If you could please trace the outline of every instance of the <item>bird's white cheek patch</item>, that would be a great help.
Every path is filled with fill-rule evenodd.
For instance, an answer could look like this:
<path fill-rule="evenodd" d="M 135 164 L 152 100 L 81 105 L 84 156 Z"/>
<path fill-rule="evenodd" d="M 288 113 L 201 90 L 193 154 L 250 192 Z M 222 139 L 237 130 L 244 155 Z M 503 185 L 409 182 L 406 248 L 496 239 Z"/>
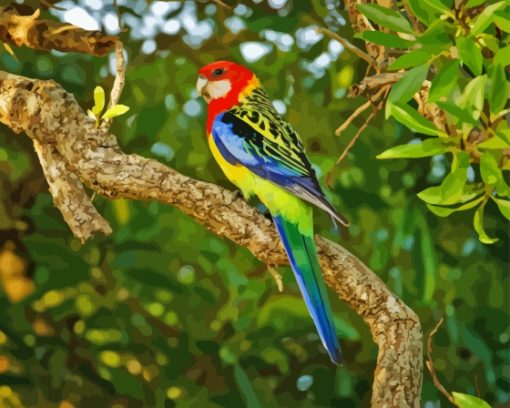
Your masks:
<path fill-rule="evenodd" d="M 218 81 L 214 81 L 210 82 L 207 86 L 207 90 L 209 94 L 211 99 L 216 99 L 221 98 L 227 95 L 228 92 L 232 89 L 231 84 L 229 80 L 222 80 Z"/>

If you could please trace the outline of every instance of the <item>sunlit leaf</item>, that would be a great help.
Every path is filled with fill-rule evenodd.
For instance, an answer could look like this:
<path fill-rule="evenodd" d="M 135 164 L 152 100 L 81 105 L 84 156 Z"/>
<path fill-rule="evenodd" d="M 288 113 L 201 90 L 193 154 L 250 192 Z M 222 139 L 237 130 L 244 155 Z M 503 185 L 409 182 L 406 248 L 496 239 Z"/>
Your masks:
<path fill-rule="evenodd" d="M 495 185 L 499 178 L 500 169 L 499 168 L 496 160 L 492 154 L 488 153 L 483 153 L 480 159 L 480 169 L 482 178 L 485 184 L 490 185 Z"/>
<path fill-rule="evenodd" d="M 494 16 L 494 22 L 501 30 L 505 32 L 510 33 L 510 20 L 508 16 L 508 14 L 503 11 L 497 11 Z"/>
<path fill-rule="evenodd" d="M 125 105 L 119 104 L 110 108 L 104 113 L 102 117 L 103 119 L 107 119 L 119 116 L 127 112 L 130 108 Z"/>
<path fill-rule="evenodd" d="M 490 405 L 486 402 L 479 398 L 471 395 L 456 392 L 452 392 L 452 395 L 456 404 L 457 404 L 459 408 L 490 408 Z"/>
<path fill-rule="evenodd" d="M 397 32 L 408 33 L 413 33 L 413 29 L 408 20 L 396 11 L 376 4 L 358 4 L 357 6 L 358 10 L 370 20 L 377 24 Z"/>
<path fill-rule="evenodd" d="M 510 128 L 499 128 L 496 130 L 496 134 L 497 136 L 508 144 L 510 144 Z"/>
<path fill-rule="evenodd" d="M 495 186 L 497 191 L 499 195 L 504 196 L 510 196 L 510 189 L 506 183 L 502 174 L 502 171 L 499 167 L 496 159 L 491 152 L 487 151 L 481 155 L 480 160 L 480 172 L 483 180 L 485 184 L 491 186 Z"/>
<path fill-rule="evenodd" d="M 508 66 L 510 63 L 510 45 L 507 45 L 499 50 L 495 55 L 493 59 L 493 64 L 496 65 L 500 65 L 504 67 Z"/>
<path fill-rule="evenodd" d="M 486 1 L 487 0 L 468 0 L 464 7 L 467 9 L 472 8 L 478 6 Z"/>
<path fill-rule="evenodd" d="M 429 157 L 438 154 L 446 153 L 451 147 L 445 144 L 441 138 L 425 139 L 422 143 L 415 143 L 396 146 L 391 148 L 376 156 L 379 159 L 408 158 L 416 158 Z"/>
<path fill-rule="evenodd" d="M 388 97 L 388 100 L 394 103 L 397 102 L 406 102 L 413 97 L 414 94 L 420 89 L 422 84 L 426 78 L 429 68 L 429 64 L 424 64 L 416 67 L 407 72 L 398 82 L 394 84 Z"/>
<path fill-rule="evenodd" d="M 432 57 L 429 52 L 419 49 L 418 50 L 414 50 L 403 55 L 398 58 L 389 65 L 388 70 L 398 70 L 417 66 L 418 65 L 423 64 L 428 61 Z"/>
<path fill-rule="evenodd" d="M 87 116 L 90 118 L 95 120 L 96 119 L 96 115 L 95 114 L 92 110 L 88 109 L 87 110 Z"/>
<path fill-rule="evenodd" d="M 94 90 L 94 105 L 92 109 L 92 112 L 96 115 L 94 116 L 99 117 L 104 108 L 105 104 L 105 93 L 104 89 L 100 86 L 96 86 Z"/>
<path fill-rule="evenodd" d="M 423 46 L 422 49 L 434 54 L 440 53 L 441 51 L 451 47 L 453 41 L 451 36 L 454 32 L 454 26 L 442 19 L 435 19 L 426 30 L 417 37 L 417 42 Z"/>
<path fill-rule="evenodd" d="M 458 37 L 456 40 L 456 44 L 459 55 L 460 60 L 477 76 L 481 74 L 482 70 L 483 60 L 483 56 L 481 50 L 478 45 L 475 41 L 473 37 Z"/>
<path fill-rule="evenodd" d="M 467 108 L 470 114 L 473 119 L 478 120 L 482 111 L 483 107 L 485 91 L 485 85 L 487 80 L 487 76 L 483 75 L 475 78 L 467 84 L 461 96 L 459 101 L 462 108 Z"/>
<path fill-rule="evenodd" d="M 459 76 L 459 60 L 453 60 L 446 63 L 437 74 L 433 77 L 431 84 L 430 93 L 429 91 L 428 99 L 430 102 L 434 102 L 438 100 L 442 97 L 447 97 L 450 93 L 457 85 L 458 80 Z"/>
<path fill-rule="evenodd" d="M 467 179 L 467 170 L 470 163 L 469 154 L 462 152 L 458 152 L 453 163 L 451 173 L 446 176 L 441 185 L 428 188 L 418 193 L 418 197 L 429 204 L 438 205 L 452 205 L 461 203 L 465 203 L 473 199 L 481 193 L 482 189 L 471 185 L 466 185 Z"/>
<path fill-rule="evenodd" d="M 366 41 L 392 48 L 409 48 L 413 46 L 416 42 L 404 39 L 394 34 L 377 31 L 365 31 L 357 34 L 355 37 L 360 38 Z"/>
<path fill-rule="evenodd" d="M 447 207 L 429 204 L 426 204 L 430 211 L 437 215 L 441 217 L 447 217 L 455 212 L 464 211 L 471 209 L 477 206 L 483 199 L 483 194 L 481 196 L 473 200 L 459 206 L 455 207 Z"/>
<path fill-rule="evenodd" d="M 489 237 L 485 231 L 483 223 L 485 204 L 486 203 L 482 203 L 475 213 L 474 217 L 473 224 L 475 230 L 478 234 L 481 242 L 486 244 L 490 244 L 495 243 L 499 239 Z M 462 405 L 466 407 L 469 407 L 469 405 Z"/>
<path fill-rule="evenodd" d="M 386 107 L 389 116 L 393 116 L 398 121 L 414 131 L 417 132 L 429 135 L 444 135 L 433 124 L 423 117 L 415 110 L 408 105 L 404 104 L 394 104 L 388 101 Z"/>
<path fill-rule="evenodd" d="M 497 64 L 492 67 L 492 74 L 490 77 L 491 85 L 490 83 L 489 99 L 490 112 L 495 114 L 502 110 L 505 106 L 507 102 L 508 96 L 508 86 L 504 69 L 502 65 Z"/>
<path fill-rule="evenodd" d="M 465 123 L 469 124 L 474 127 L 479 125 L 478 121 L 473 118 L 467 110 L 460 107 L 457 104 L 448 102 L 442 102 L 438 101 L 435 102 L 438 106 L 449 114 L 455 120 L 454 123 L 458 124 Z"/>
<path fill-rule="evenodd" d="M 414 16 L 416 16 L 419 21 L 425 25 L 429 25 L 433 20 L 434 22 L 435 17 L 430 11 L 428 7 L 424 4 L 422 0 L 407 0 L 406 2 L 411 10 Z"/>
<path fill-rule="evenodd" d="M 496 198 L 497 197 L 492 196 L 491 197 L 498 207 L 503 216 L 507 219 L 510 220 L 510 201 Z"/>
<path fill-rule="evenodd" d="M 500 137 L 496 134 L 496 135 L 477 145 L 478 149 L 482 149 L 499 150 L 507 148 L 510 148 L 510 143 L 507 142 L 507 141 Z"/>
<path fill-rule="evenodd" d="M 422 0 L 424 5 L 428 7 L 436 12 L 443 13 L 450 11 L 450 8 L 444 4 L 441 0 Z"/>
<path fill-rule="evenodd" d="M 499 10 L 504 7 L 508 3 L 505 1 L 501 1 L 494 4 L 487 6 L 475 19 L 470 31 L 471 35 L 475 36 L 483 31 L 492 23 L 495 16 L 495 12 Z"/>

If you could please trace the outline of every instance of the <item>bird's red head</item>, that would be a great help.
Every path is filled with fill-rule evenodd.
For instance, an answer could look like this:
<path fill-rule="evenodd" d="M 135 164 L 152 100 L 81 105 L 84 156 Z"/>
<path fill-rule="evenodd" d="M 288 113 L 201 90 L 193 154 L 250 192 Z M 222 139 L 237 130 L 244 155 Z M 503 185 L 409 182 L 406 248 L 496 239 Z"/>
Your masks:
<path fill-rule="evenodd" d="M 251 71 L 242 65 L 233 62 L 225 61 L 216 61 L 205 66 L 199 70 L 199 76 L 197 82 L 197 90 L 204 98 L 209 105 L 209 111 L 213 110 L 217 112 L 228 109 L 238 103 L 239 99 L 239 95 L 250 83 L 255 77 Z"/>

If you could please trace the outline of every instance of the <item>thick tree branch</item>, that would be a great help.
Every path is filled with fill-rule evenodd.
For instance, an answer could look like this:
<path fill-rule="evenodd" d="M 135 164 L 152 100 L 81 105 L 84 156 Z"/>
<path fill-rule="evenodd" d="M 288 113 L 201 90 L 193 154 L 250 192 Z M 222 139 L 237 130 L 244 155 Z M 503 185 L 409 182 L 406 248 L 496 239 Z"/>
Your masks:
<path fill-rule="evenodd" d="M 20 15 L 17 9 L 11 5 L 4 7 L 0 7 L 0 41 L 13 44 L 17 46 L 27 46 L 34 49 L 45 50 L 72 51 L 90 54 L 100 56 L 105 54 L 111 50 L 115 45 L 116 38 L 112 36 L 106 35 L 99 31 L 88 31 L 69 24 L 64 24 L 48 20 L 42 20 L 38 19 L 40 13 L 38 9 L 31 15 Z"/>
<path fill-rule="evenodd" d="M 111 198 L 121 197 L 144 200 L 157 200 L 177 207 L 216 234 L 227 238 L 251 251 L 257 258 L 268 265 L 285 265 L 288 261 L 272 223 L 243 201 L 234 198 L 234 194 L 218 186 L 191 179 L 156 161 L 136 155 L 127 155 L 122 152 L 114 136 L 94 127 L 94 122 L 86 116 L 73 97 L 53 81 L 34 80 L 0 71 L 0 121 L 17 133 L 24 132 L 38 145 L 53 145 L 72 171 L 86 185 L 98 193 Z M 319 236 L 316 240 L 325 281 L 369 326 L 373 337 L 379 348 L 373 388 L 372 405 L 379 407 L 419 407 L 422 372 L 422 331 L 416 314 L 390 292 L 382 281 L 352 254 L 337 244 Z M 81 205 L 83 198 L 76 189 L 68 189 L 68 200 L 54 200 L 63 214 L 66 206 Z M 97 226 L 87 226 L 91 232 L 105 230 Z M 60 182 L 56 179 L 49 184 Z M 59 181 L 66 184 L 65 178 Z"/>
<path fill-rule="evenodd" d="M 40 162 L 56 207 L 60 210 L 64 219 L 75 236 L 83 242 L 91 237 L 96 232 L 100 232 L 106 235 L 110 234 L 112 230 L 108 222 L 97 212 L 78 177 L 76 174 L 69 170 L 67 165 L 64 159 L 53 144 L 49 143 L 41 143 L 37 139 L 33 139 L 34 147 Z"/>

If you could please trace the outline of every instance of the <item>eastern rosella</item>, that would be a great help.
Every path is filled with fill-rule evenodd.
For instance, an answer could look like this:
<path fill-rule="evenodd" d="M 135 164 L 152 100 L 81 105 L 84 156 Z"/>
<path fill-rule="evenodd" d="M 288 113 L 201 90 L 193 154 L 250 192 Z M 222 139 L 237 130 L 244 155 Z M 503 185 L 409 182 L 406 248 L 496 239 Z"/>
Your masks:
<path fill-rule="evenodd" d="M 257 77 L 246 67 L 228 61 L 219 61 L 207 65 L 199 71 L 197 90 L 208 102 L 207 135 L 208 143 L 214 157 L 228 179 L 238 187 L 246 198 L 256 194 L 269 211 L 281 238 L 302 294 L 323 344 L 333 362 L 340 363 L 342 358 L 339 343 L 334 330 L 333 316 L 322 277 L 313 236 L 313 217 L 311 203 L 324 210 L 343 225 L 348 226 L 348 221 L 337 212 L 325 196 L 305 152 L 304 146 L 298 135 L 286 121 L 282 119 L 267 96 Z"/>

